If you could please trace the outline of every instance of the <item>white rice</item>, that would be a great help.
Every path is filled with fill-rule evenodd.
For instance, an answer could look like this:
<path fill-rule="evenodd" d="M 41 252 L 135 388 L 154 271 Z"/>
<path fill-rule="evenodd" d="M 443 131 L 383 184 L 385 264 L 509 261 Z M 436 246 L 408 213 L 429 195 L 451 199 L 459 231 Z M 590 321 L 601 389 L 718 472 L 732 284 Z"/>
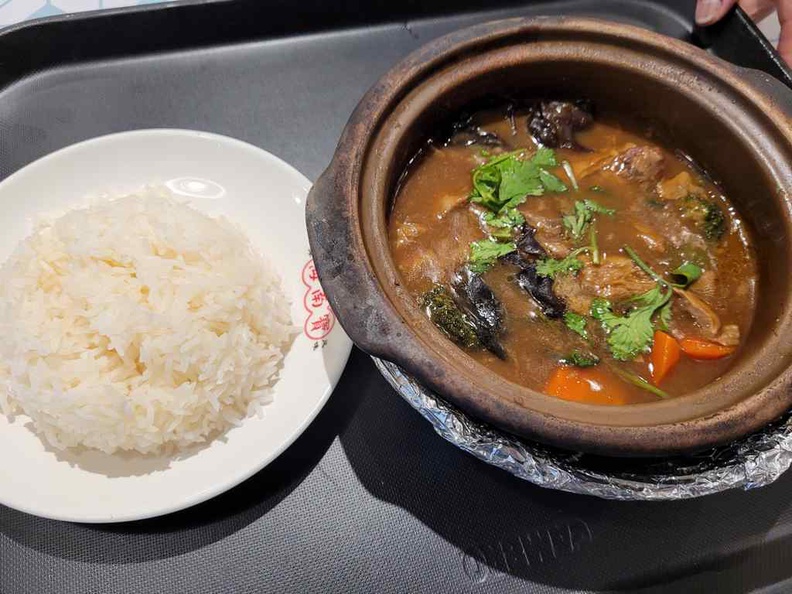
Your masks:
<path fill-rule="evenodd" d="M 253 414 L 270 401 L 270 390 L 294 332 L 288 302 L 273 267 L 254 251 L 241 231 L 224 219 L 211 218 L 159 192 L 148 191 L 144 194 L 103 201 L 39 225 L 33 235 L 21 243 L 0 271 L 0 412 L 9 415 L 21 412 L 31 418 L 37 431 L 57 450 L 81 445 L 111 453 L 121 449 L 149 453 L 204 442 Z"/>

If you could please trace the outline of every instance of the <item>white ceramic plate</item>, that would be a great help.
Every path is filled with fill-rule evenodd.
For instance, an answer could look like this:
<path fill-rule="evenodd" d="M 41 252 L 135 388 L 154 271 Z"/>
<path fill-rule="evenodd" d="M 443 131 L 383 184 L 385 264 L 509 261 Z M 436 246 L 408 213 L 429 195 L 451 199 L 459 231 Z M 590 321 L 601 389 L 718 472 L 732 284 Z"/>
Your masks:
<path fill-rule="evenodd" d="M 303 328 L 288 354 L 270 406 L 265 407 L 263 418 L 252 417 L 206 447 L 172 458 L 156 458 L 127 454 L 109 456 L 98 452 L 56 452 L 46 446 L 28 426 L 29 420 L 21 415 L 12 423 L 0 414 L 0 503 L 38 516 L 78 522 L 118 522 L 152 517 L 185 508 L 224 492 L 259 471 L 289 446 L 306 428 L 327 401 L 349 357 L 351 343 L 330 312 L 313 271 L 304 223 L 304 203 L 311 183 L 291 166 L 259 148 L 220 135 L 184 130 L 144 130 L 106 136 L 79 143 L 38 160 L 0 183 L 0 262 L 4 262 L 19 241 L 29 234 L 38 215 L 85 204 L 87 196 L 128 193 L 148 184 L 164 184 L 195 207 L 211 214 L 222 214 L 241 225 L 253 243 L 273 261 L 292 300 L 293 321 Z"/>

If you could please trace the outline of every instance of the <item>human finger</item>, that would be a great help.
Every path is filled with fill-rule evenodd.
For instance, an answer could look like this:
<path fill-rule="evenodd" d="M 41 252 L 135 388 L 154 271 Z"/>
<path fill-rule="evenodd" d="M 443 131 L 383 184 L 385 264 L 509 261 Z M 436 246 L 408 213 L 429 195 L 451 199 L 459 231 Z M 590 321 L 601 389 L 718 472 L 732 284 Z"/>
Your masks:
<path fill-rule="evenodd" d="M 787 64 L 792 66 L 792 0 L 781 0 L 777 3 L 778 17 L 781 29 L 778 47 L 778 51 Z"/>
<path fill-rule="evenodd" d="M 775 11 L 777 2 L 773 0 L 739 0 L 740 7 L 756 22 L 761 21 Z"/>
<path fill-rule="evenodd" d="M 736 4 L 737 0 L 698 0 L 696 5 L 695 18 L 696 23 L 701 26 L 711 25 L 719 20 Z"/>

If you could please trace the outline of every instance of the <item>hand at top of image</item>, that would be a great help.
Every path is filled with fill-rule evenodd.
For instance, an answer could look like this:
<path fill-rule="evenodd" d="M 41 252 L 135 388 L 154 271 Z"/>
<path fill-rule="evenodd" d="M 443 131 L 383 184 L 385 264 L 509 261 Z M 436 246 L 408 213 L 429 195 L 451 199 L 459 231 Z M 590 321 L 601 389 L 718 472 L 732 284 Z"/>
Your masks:
<path fill-rule="evenodd" d="M 740 0 L 739 5 L 757 23 L 777 10 L 781 30 L 777 49 L 786 63 L 792 65 L 792 0 Z M 738 1 L 734 0 L 698 0 L 695 17 L 698 25 L 705 26 L 711 25 L 721 20 Z"/>

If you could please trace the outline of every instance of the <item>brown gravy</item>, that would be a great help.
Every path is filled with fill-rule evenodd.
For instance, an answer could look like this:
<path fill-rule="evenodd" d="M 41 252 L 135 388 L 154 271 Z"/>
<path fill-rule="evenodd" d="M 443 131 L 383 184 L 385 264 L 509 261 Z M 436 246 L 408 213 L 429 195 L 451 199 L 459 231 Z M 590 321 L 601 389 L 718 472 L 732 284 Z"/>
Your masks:
<path fill-rule="evenodd" d="M 589 151 L 555 148 L 556 161 L 568 163 L 579 190 L 561 165 L 547 169 L 567 186 L 567 191 L 530 196 L 517 207 L 549 258 L 560 260 L 585 244 L 589 235 L 575 240 L 561 218 L 574 212 L 575 202 L 588 199 L 616 212 L 611 216 L 594 216 L 600 265 L 593 264 L 591 252 L 581 254 L 582 271 L 554 276 L 553 291 L 565 302 L 567 310 L 586 318 L 588 341 L 574 332 L 560 319 L 548 319 L 534 299 L 515 282 L 516 268 L 500 259 L 480 276 L 502 305 L 503 317 L 499 338 L 506 356 L 502 358 L 482 347 L 465 349 L 475 360 L 513 382 L 560 397 L 602 404 L 626 404 L 658 401 L 658 395 L 624 378 L 622 371 L 658 386 L 671 397 L 686 394 L 715 380 L 729 367 L 732 355 L 705 360 L 683 354 L 661 382 L 652 382 L 652 343 L 632 360 L 617 360 L 607 342 L 608 331 L 591 316 L 592 297 L 608 299 L 622 316 L 631 312 L 630 299 L 658 285 L 623 250 L 629 245 L 650 268 L 666 279 L 681 264 L 694 261 L 702 275 L 683 292 L 675 291 L 669 299 L 671 319 L 665 331 L 677 341 L 693 338 L 734 349 L 749 330 L 754 309 L 757 272 L 754 251 L 742 221 L 720 189 L 682 157 L 645 135 L 639 135 L 611 121 L 596 121 L 575 134 L 576 141 Z M 488 238 L 488 230 L 481 220 L 481 206 L 468 201 L 473 188 L 471 171 L 495 155 L 523 147 L 529 156 L 538 149 L 521 112 L 511 122 L 502 111 L 488 111 L 474 117 L 478 130 L 497 134 L 504 146 L 429 143 L 410 168 L 395 198 L 389 221 L 389 243 L 404 284 L 418 301 L 435 286 L 451 287 L 456 274 L 470 259 L 470 244 Z M 708 238 L 701 215 L 685 209 L 693 194 L 722 213 L 722 236 Z M 584 352 L 600 360 L 596 367 L 578 368 L 556 388 L 551 387 L 555 373 L 572 352 Z M 588 384 L 579 394 L 574 382 Z M 654 330 L 663 325 L 655 315 Z"/>

